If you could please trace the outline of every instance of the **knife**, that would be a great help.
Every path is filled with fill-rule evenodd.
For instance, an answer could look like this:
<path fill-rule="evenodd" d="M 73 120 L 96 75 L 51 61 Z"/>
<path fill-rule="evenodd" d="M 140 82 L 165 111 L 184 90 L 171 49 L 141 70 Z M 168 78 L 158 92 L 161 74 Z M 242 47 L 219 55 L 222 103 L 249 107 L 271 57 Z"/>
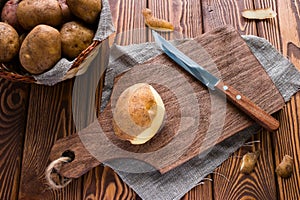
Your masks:
<path fill-rule="evenodd" d="M 270 131 L 276 131 L 279 127 L 279 121 L 278 121 L 249 99 L 238 91 L 218 78 L 213 75 L 183 53 L 166 40 L 156 32 L 152 30 L 152 33 L 158 46 L 173 60 L 180 66 L 209 88 L 209 89 L 218 91 L 226 95 L 226 98 L 260 125 L 266 129 Z"/>

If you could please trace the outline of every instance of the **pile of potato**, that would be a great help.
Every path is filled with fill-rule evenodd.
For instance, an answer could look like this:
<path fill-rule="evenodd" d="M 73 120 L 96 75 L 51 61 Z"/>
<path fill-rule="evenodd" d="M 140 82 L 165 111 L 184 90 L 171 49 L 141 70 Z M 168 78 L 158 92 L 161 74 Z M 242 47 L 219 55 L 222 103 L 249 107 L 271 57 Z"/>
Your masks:
<path fill-rule="evenodd" d="M 63 57 L 71 60 L 75 58 L 92 43 L 95 32 L 95 28 L 99 19 L 99 14 L 101 10 L 101 0 L 8 0 L 2 9 L 0 27 L 0 63 L 7 63 L 19 59 L 20 63 L 25 70 L 32 74 L 40 74 L 50 69 Z"/>

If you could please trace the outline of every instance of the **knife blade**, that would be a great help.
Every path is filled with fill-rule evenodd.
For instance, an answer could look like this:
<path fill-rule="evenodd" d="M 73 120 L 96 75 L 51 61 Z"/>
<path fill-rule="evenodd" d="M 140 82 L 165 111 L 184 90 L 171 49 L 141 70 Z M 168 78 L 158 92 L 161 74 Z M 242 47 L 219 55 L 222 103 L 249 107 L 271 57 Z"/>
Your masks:
<path fill-rule="evenodd" d="M 226 95 L 226 98 L 246 114 L 259 124 L 266 129 L 270 131 L 274 131 L 278 129 L 280 124 L 278 120 L 277 120 L 245 96 L 240 92 L 232 87 L 213 75 L 194 61 L 187 56 L 166 40 L 156 32 L 152 30 L 153 35 L 156 43 L 163 51 L 166 54 L 180 66 L 205 85 L 212 90 L 216 90 Z"/>

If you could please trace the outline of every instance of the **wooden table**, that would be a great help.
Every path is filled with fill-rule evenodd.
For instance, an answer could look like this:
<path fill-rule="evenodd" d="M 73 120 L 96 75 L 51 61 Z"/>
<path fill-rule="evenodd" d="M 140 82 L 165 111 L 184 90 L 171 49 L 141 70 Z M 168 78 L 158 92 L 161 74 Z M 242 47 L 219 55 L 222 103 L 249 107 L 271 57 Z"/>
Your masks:
<path fill-rule="evenodd" d="M 72 109 L 72 87 L 74 80 L 70 80 L 52 87 L 15 83 L 1 79 L 0 84 L 1 103 L 0 122 L 0 199 L 94 199 L 139 199 L 135 192 L 122 182 L 118 176 L 109 168 L 100 166 L 91 171 L 62 190 L 51 190 L 46 183 L 44 176 L 44 171 L 49 162 L 48 157 L 52 146 L 57 139 L 70 135 L 75 131 Z M 251 34 L 266 38 L 280 51 L 294 63 L 296 67 L 300 70 L 300 2 L 292 0 L 155 0 L 110 0 L 111 8 L 116 29 L 118 33 L 140 28 L 144 28 L 144 21 L 141 14 L 141 10 L 147 7 L 153 10 L 155 16 L 170 20 L 175 26 L 177 31 L 181 33 L 186 37 L 194 37 L 224 24 L 231 24 L 242 34 Z M 282 122 L 278 132 L 272 133 L 262 130 L 251 139 L 252 145 L 243 147 L 226 161 L 212 174 L 207 177 L 213 181 L 206 181 L 193 189 L 182 198 L 185 199 L 300 199 L 300 186 L 299 157 L 300 151 L 299 138 L 300 116 L 300 92 L 291 99 L 282 111 L 274 116 Z M 246 8 L 264 8 L 271 6 L 278 14 L 276 19 L 262 21 L 246 20 L 241 17 L 241 11 Z M 262 153 L 254 173 L 250 175 L 243 175 L 238 172 L 242 156 L 246 151 L 253 151 L 260 148 Z M 293 176 L 288 179 L 278 178 L 274 172 L 276 167 L 286 153 L 291 155 L 295 162 L 295 168 Z M 139 42 L 147 42 L 150 36 L 144 35 L 135 36 L 128 32 L 123 34 L 120 43 L 124 45 Z M 88 87 L 88 83 L 82 87 Z M 100 86 L 98 97 L 101 92 Z"/>

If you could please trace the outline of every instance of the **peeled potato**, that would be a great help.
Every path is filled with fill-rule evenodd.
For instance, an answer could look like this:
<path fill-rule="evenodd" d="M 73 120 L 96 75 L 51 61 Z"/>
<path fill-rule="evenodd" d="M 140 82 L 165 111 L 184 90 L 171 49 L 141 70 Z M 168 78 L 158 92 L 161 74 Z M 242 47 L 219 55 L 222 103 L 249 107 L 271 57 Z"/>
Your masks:
<path fill-rule="evenodd" d="M 140 83 L 132 86 L 128 88 L 122 93 L 117 101 L 115 108 L 113 112 L 113 125 L 115 133 L 121 139 L 130 141 L 133 144 L 144 144 L 149 140 L 159 131 L 163 124 L 165 113 L 165 109 L 164 104 L 160 96 L 154 88 L 148 84 L 144 83 Z"/>

